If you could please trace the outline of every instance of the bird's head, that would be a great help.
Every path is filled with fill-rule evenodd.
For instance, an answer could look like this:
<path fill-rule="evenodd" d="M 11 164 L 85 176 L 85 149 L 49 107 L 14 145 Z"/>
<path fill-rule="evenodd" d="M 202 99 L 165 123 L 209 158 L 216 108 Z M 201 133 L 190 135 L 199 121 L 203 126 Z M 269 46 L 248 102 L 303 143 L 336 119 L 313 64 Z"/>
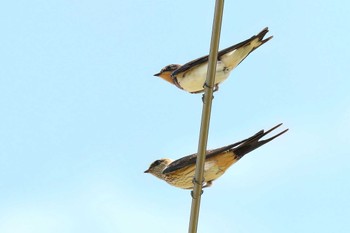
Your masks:
<path fill-rule="evenodd" d="M 165 80 L 173 84 L 173 80 L 172 79 L 171 74 L 180 67 L 181 67 L 181 65 L 175 64 L 170 64 L 172 65 L 168 65 L 161 69 L 162 70 L 158 73 L 154 74 L 154 76 L 160 77 Z"/>
<path fill-rule="evenodd" d="M 154 161 L 144 173 L 149 173 L 157 177 L 162 179 L 162 174 L 163 170 L 173 161 L 170 159 L 161 159 Z"/>

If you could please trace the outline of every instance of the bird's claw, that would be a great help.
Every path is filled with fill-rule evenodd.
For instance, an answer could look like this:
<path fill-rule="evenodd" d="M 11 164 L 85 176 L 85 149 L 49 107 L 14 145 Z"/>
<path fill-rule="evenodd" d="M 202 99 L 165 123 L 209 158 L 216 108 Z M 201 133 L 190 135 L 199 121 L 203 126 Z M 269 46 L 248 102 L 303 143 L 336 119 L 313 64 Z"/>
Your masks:
<path fill-rule="evenodd" d="M 205 103 L 205 94 L 203 94 L 202 97 L 202 102 Z M 212 101 L 214 98 L 214 96 L 212 96 Z"/>

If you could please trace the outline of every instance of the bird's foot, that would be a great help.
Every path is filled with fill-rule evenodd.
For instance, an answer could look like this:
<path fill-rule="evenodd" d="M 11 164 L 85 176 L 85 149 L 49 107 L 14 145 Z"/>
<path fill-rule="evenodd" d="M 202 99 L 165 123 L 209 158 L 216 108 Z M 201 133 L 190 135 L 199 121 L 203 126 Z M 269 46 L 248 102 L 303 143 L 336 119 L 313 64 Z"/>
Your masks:
<path fill-rule="evenodd" d="M 205 94 L 203 94 L 202 97 L 202 102 L 205 103 Z M 212 101 L 214 98 L 214 96 L 212 96 Z"/>
<path fill-rule="evenodd" d="M 192 189 L 191 194 L 192 198 L 195 199 L 197 198 L 195 196 L 194 198 L 194 193 Z M 204 191 L 202 189 L 200 195 L 202 195 Z"/>
<path fill-rule="evenodd" d="M 206 182 L 204 177 L 201 183 L 194 178 L 193 178 L 192 182 L 193 184 L 197 184 L 202 186 L 202 188 L 207 187 L 208 187 L 213 183 L 210 181 Z M 193 190 L 192 189 L 191 194 L 192 198 L 195 199 Z M 200 195 L 204 194 L 203 193 L 203 190 L 202 189 Z"/>
<path fill-rule="evenodd" d="M 204 90 L 206 87 L 211 89 L 214 88 L 205 82 L 203 85 Z"/>
<path fill-rule="evenodd" d="M 193 178 L 192 183 L 195 184 L 202 185 L 203 187 L 203 184 L 207 183 L 205 182 L 205 178 L 203 178 L 202 182 L 197 181 L 195 178 Z"/>

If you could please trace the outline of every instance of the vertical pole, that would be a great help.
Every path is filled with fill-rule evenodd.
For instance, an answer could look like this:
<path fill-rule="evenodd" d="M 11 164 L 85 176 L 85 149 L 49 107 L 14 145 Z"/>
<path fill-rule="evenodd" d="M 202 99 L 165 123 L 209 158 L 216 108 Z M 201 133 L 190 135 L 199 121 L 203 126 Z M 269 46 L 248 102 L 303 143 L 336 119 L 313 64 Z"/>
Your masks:
<path fill-rule="evenodd" d="M 203 103 L 202 115 L 200 132 L 199 139 L 197 156 L 193 190 L 191 194 L 192 194 L 192 200 L 190 220 L 189 227 L 189 233 L 196 233 L 198 224 L 199 213 L 201 196 L 202 192 L 202 186 L 204 178 L 204 167 L 206 152 L 209 128 L 211 109 L 213 96 L 213 92 L 215 77 L 219 43 L 220 37 L 221 26 L 224 4 L 224 0 L 216 0 L 215 9 L 211 39 L 208 69 L 206 78 L 206 82 L 204 90 Z"/>

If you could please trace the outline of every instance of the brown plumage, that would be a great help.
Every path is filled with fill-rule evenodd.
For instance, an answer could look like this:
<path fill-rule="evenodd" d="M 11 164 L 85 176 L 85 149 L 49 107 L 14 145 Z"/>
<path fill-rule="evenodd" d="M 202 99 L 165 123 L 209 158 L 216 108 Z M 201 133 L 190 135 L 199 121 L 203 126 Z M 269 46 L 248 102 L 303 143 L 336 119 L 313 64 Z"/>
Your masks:
<path fill-rule="evenodd" d="M 285 133 L 288 129 L 285 130 L 265 140 L 259 140 L 263 137 L 275 129 L 282 125 L 281 123 L 267 131 L 262 130 L 250 137 L 239 142 L 227 146 L 212 150 L 207 151 L 204 170 L 204 179 L 205 177 L 204 187 L 210 186 L 214 180 L 220 177 L 229 167 L 240 159 L 246 154 L 252 151 Z M 163 159 L 157 160 L 151 164 L 149 168 L 144 173 L 149 173 L 161 179 L 174 186 L 185 189 L 189 189 L 193 188 L 193 180 L 197 155 L 196 154 L 192 154 L 174 161 L 170 159 Z"/>

